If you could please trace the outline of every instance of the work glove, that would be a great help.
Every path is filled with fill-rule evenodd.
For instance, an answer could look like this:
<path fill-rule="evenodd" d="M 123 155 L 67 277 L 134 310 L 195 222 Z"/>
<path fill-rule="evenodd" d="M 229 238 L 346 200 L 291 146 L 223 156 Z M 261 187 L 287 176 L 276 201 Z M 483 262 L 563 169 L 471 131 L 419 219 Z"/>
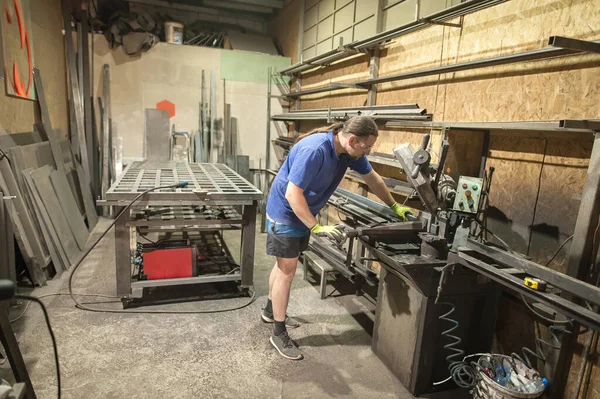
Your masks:
<path fill-rule="evenodd" d="M 311 232 L 317 235 L 317 236 L 326 237 L 339 243 L 340 243 L 344 240 L 344 236 L 342 232 L 338 227 L 334 226 L 324 226 L 318 223 L 312 228 L 311 227 Z"/>
<path fill-rule="evenodd" d="M 402 221 L 406 221 L 406 215 L 411 214 L 409 215 L 413 215 L 411 208 L 399 205 L 396 201 L 390 207 L 401 219 Z"/>

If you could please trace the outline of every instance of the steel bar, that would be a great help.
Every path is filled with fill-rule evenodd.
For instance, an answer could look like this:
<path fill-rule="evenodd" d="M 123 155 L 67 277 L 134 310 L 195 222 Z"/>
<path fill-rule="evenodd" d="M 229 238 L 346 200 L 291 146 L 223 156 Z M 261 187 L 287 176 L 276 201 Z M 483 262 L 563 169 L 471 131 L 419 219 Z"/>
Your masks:
<path fill-rule="evenodd" d="M 109 176 L 108 153 L 110 150 L 109 146 L 110 122 L 110 68 L 108 64 L 104 64 L 103 69 L 103 96 L 102 129 L 102 141 L 101 160 L 102 164 L 101 173 L 101 193 L 99 193 L 101 198 L 106 198 L 106 193 L 109 188 Z"/>
<path fill-rule="evenodd" d="M 243 209 L 243 226 L 241 236 L 240 266 L 241 280 L 241 285 L 247 287 L 253 286 L 254 262 L 255 234 L 256 230 L 256 223 L 257 205 L 258 201 L 254 201 L 251 205 L 245 205 Z"/>
<path fill-rule="evenodd" d="M 592 120 L 559 120 L 559 128 L 570 129 L 580 129 L 588 131 L 600 132 L 600 119 L 596 119 Z"/>
<path fill-rule="evenodd" d="M 115 250 L 116 272 L 116 286 L 117 296 L 126 297 L 130 295 L 131 291 L 131 275 L 132 271 L 130 257 L 130 229 L 125 224 L 129 218 L 130 214 L 130 210 L 117 217 L 115 224 Z M 115 214 L 119 215 L 124 208 L 118 207 L 115 210 Z"/>
<path fill-rule="evenodd" d="M 359 51 L 352 49 L 348 46 L 342 46 L 306 60 L 283 69 L 279 73 L 287 75 L 293 75 L 321 66 L 326 65 L 331 63 L 360 53 Z"/>
<path fill-rule="evenodd" d="M 472 240 L 467 241 L 467 247 L 476 252 L 487 256 L 491 258 L 495 261 L 503 265 L 520 269 L 525 273 L 541 279 L 554 286 L 592 303 L 600 305 L 600 288 L 594 286 L 570 276 L 558 272 L 525 259 L 496 248 L 482 244 Z"/>
<path fill-rule="evenodd" d="M 298 111 L 294 111 L 283 114 L 273 115 L 270 119 L 284 121 L 309 120 L 321 120 L 344 119 L 354 116 L 369 116 L 375 119 L 385 119 L 389 120 L 400 119 L 406 119 L 426 121 L 431 121 L 431 115 L 427 114 L 427 110 L 418 108 L 417 104 L 400 104 L 396 105 L 344 108 L 320 109 Z"/>
<path fill-rule="evenodd" d="M 470 0 L 438 12 L 428 15 L 417 21 L 413 21 L 401 26 L 377 34 L 371 37 L 351 43 L 348 45 L 311 58 L 299 63 L 293 65 L 280 71 L 280 73 L 289 75 L 298 74 L 332 62 L 344 59 L 359 53 L 359 51 L 365 51 L 387 41 L 418 30 L 423 29 L 429 26 L 433 23 L 440 23 L 507 1 L 508 0 Z"/>
<path fill-rule="evenodd" d="M 71 3 L 67 0 L 62 0 L 63 22 L 63 27 L 65 31 L 65 44 L 67 56 L 67 62 L 70 93 L 70 101 L 73 107 L 75 125 L 71 125 L 71 130 L 74 130 L 79 144 L 78 152 L 76 153 L 79 157 L 88 181 L 91 181 L 91 177 L 90 164 L 88 158 L 84 121 L 84 107 L 83 100 L 80 95 L 75 52 L 72 34 L 71 23 Z"/>
<path fill-rule="evenodd" d="M 595 260 L 593 252 L 594 236 L 594 232 L 599 220 L 600 210 L 600 133 L 596 133 L 588 168 L 587 174 L 574 231 L 574 235 L 570 250 L 566 272 L 567 275 L 580 280 L 586 280 L 597 273 L 594 266 Z M 576 336 L 563 338 L 560 351 L 556 357 L 552 358 L 551 364 L 555 366 L 553 379 L 556 383 L 551 390 L 552 397 L 561 397 L 569 377 L 569 370 L 572 362 L 574 350 L 577 340 Z M 572 295 L 566 294 L 565 299 L 571 299 Z"/>
<path fill-rule="evenodd" d="M 154 280 L 135 281 L 131 283 L 132 290 L 153 287 L 174 286 L 196 284 L 237 281 L 241 280 L 241 273 L 233 273 L 229 275 L 202 276 L 183 278 L 162 279 Z"/>
<path fill-rule="evenodd" d="M 320 93 L 335 91 L 339 90 L 348 89 L 367 90 L 366 88 L 349 83 L 350 84 L 344 83 L 331 83 L 330 85 L 322 87 L 300 91 L 301 92 L 291 92 L 285 95 L 289 98 L 297 98 L 303 96 Z"/>
<path fill-rule="evenodd" d="M 81 61 L 81 69 L 80 91 L 82 96 L 85 136 L 86 137 L 87 159 L 89 163 L 89 170 L 91 174 L 90 181 L 95 192 L 97 171 L 99 165 L 94 163 L 95 155 L 92 125 L 92 100 L 91 93 L 90 70 L 89 43 L 89 25 L 87 5 L 85 1 L 81 3 L 87 7 L 79 13 L 81 21 L 80 27 L 81 29 L 81 53 L 79 54 Z"/>
<path fill-rule="evenodd" d="M 444 22 L 503 2 L 507 0 L 471 0 L 456 5 L 435 13 L 427 15 L 420 20 L 413 21 L 401 26 L 380 33 L 368 38 L 350 44 L 351 47 L 357 49 L 367 49 L 403 35 L 425 28 L 434 22 Z"/>
<path fill-rule="evenodd" d="M 0 341 L 5 349 L 14 377 L 17 382 L 21 382 L 25 384 L 25 394 L 27 399 L 36 399 L 36 395 L 24 360 L 21 352 L 19 348 L 18 342 L 9 319 L 8 313 L 9 303 L 8 301 L 3 301 L 0 305 Z"/>
<path fill-rule="evenodd" d="M 268 169 L 270 165 L 270 155 L 271 149 L 270 145 L 271 129 L 271 104 L 272 82 L 272 67 L 268 67 L 268 71 L 267 94 L 267 115 L 266 138 L 266 152 L 265 156 L 266 161 L 265 166 Z"/>
<path fill-rule="evenodd" d="M 528 61 L 545 59 L 568 55 L 579 52 L 577 50 L 573 50 L 558 48 L 545 48 L 543 49 L 533 50 L 520 53 L 507 55 L 472 61 L 437 67 L 416 71 L 408 72 L 355 82 L 358 85 L 368 87 L 371 85 L 422 77 L 477 69 L 487 67 L 496 66 Z M 600 43 L 600 41 L 596 41 L 592 43 Z"/>
<path fill-rule="evenodd" d="M 513 130 L 536 131 L 551 131 L 581 133 L 592 133 L 597 130 L 600 130 L 600 120 L 559 120 L 555 121 L 541 121 L 537 122 L 533 121 L 497 122 L 437 122 L 401 121 L 391 121 L 386 123 L 386 127 L 414 127 L 428 129 L 434 128 L 439 129 L 447 128 L 479 130 Z"/>
<path fill-rule="evenodd" d="M 216 101 L 216 82 L 215 71 L 211 69 L 210 92 L 210 133 L 208 151 L 209 149 L 209 153 L 208 162 L 214 162 L 214 150 L 216 147 L 215 139 L 216 139 L 215 125 L 216 111 L 217 106 Z"/>
<path fill-rule="evenodd" d="M 459 263 L 495 281 L 508 288 L 535 300 L 542 302 L 568 317 L 594 330 L 600 330 L 600 315 L 588 309 L 556 295 L 536 290 L 532 290 L 524 285 L 522 279 L 516 277 L 484 262 L 470 255 L 467 248 L 460 248 L 457 259 Z M 451 256 L 448 260 L 452 260 Z"/>
<path fill-rule="evenodd" d="M 551 36 L 548 41 L 548 45 L 555 47 L 572 50 L 579 51 L 587 52 L 600 53 L 600 43 L 596 42 L 581 40 L 559 36 Z"/>

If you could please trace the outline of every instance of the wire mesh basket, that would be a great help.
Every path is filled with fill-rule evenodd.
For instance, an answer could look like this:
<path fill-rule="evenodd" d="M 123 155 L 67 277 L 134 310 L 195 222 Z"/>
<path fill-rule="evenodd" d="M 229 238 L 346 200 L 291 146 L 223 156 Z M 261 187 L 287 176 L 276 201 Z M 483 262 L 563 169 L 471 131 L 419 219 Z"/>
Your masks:
<path fill-rule="evenodd" d="M 532 399 L 539 398 L 543 395 L 545 388 L 544 384 L 539 384 L 540 388 L 534 392 L 530 393 L 518 392 L 508 387 L 503 386 L 494 381 L 490 376 L 486 374 L 484 370 L 478 368 L 479 378 L 478 382 L 471 392 L 474 399 Z M 540 374 L 534 369 L 528 367 L 521 361 L 511 356 L 493 354 L 488 356 L 489 359 L 494 358 L 499 360 L 502 365 L 508 366 L 512 373 L 516 371 L 516 374 L 524 378 L 528 381 L 535 382 L 542 381 Z"/>

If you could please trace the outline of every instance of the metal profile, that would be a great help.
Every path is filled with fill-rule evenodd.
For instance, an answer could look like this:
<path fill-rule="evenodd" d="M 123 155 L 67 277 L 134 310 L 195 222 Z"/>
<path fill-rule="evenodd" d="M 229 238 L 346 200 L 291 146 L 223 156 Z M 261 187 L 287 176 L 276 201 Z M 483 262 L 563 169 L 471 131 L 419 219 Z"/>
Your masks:
<path fill-rule="evenodd" d="M 332 83 L 330 85 L 313 89 L 310 89 L 298 92 L 291 92 L 285 95 L 289 98 L 296 98 L 307 95 L 328 92 L 340 90 L 345 89 L 350 89 L 367 90 L 366 88 L 359 86 L 355 84 L 347 83 Z"/>
<path fill-rule="evenodd" d="M 280 71 L 281 74 L 292 75 L 299 74 L 306 71 L 344 59 L 357 54 L 362 53 L 385 42 L 395 38 L 427 27 L 433 24 L 442 23 L 449 20 L 472 13 L 491 6 L 505 2 L 506 0 L 471 0 L 459 4 L 436 13 L 431 14 L 424 17 L 419 20 L 411 22 L 401 26 L 375 35 L 369 38 L 354 42 L 314 57 L 293 65 Z"/>
<path fill-rule="evenodd" d="M 419 108 L 417 104 L 402 104 L 400 105 L 391 105 L 364 107 L 318 109 L 298 111 L 275 115 L 271 116 L 271 120 L 286 121 L 313 120 L 324 120 L 328 121 L 345 120 L 354 116 L 368 116 L 380 120 L 408 120 L 431 121 L 433 115 L 427 114 L 427 110 Z"/>
<path fill-rule="evenodd" d="M 579 50 L 573 50 L 558 48 L 543 48 L 519 53 L 460 63 L 416 71 L 392 75 L 356 82 L 357 85 L 368 87 L 374 84 L 386 83 L 390 82 L 415 78 L 470 70 L 487 67 L 503 65 L 520 62 L 545 59 L 569 55 L 575 52 L 579 52 Z M 595 41 L 591 43 L 600 43 L 600 41 Z"/>
<path fill-rule="evenodd" d="M 551 36 L 548 41 L 548 45 L 551 46 L 570 50 L 587 52 L 600 53 L 600 43 L 595 42 L 591 41 L 587 41 L 559 36 Z"/>
<path fill-rule="evenodd" d="M 382 32 L 366 39 L 349 44 L 350 48 L 361 50 L 368 49 L 395 38 L 427 27 L 431 24 L 444 22 L 504 2 L 508 0 L 471 0 L 456 5 L 441 11 L 426 16 L 420 19 L 390 30 Z"/>
<path fill-rule="evenodd" d="M 348 46 L 341 46 L 317 56 L 308 59 L 302 62 L 293 65 L 280 71 L 281 74 L 292 75 L 332 63 L 354 55 L 359 54 L 359 51 Z"/>
<path fill-rule="evenodd" d="M 551 131 L 581 133 L 590 133 L 600 130 L 600 120 L 569 120 L 547 121 L 522 121 L 500 122 L 444 122 L 444 121 L 430 122 L 408 121 L 390 121 L 386 123 L 386 127 L 412 127 L 428 129 L 432 128 L 441 129 L 453 129 L 494 130 L 515 130 L 538 131 Z"/>

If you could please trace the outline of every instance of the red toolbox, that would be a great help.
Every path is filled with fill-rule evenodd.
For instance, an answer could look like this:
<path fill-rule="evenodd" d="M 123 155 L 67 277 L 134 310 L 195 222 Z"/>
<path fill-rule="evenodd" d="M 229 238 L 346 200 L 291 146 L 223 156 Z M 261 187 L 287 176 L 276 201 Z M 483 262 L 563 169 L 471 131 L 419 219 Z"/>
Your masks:
<path fill-rule="evenodd" d="M 190 277 L 195 277 L 196 273 L 196 254 L 195 248 L 189 247 L 173 248 L 157 249 L 143 253 L 143 272 L 147 277 L 148 280 L 179 278 Z"/>

